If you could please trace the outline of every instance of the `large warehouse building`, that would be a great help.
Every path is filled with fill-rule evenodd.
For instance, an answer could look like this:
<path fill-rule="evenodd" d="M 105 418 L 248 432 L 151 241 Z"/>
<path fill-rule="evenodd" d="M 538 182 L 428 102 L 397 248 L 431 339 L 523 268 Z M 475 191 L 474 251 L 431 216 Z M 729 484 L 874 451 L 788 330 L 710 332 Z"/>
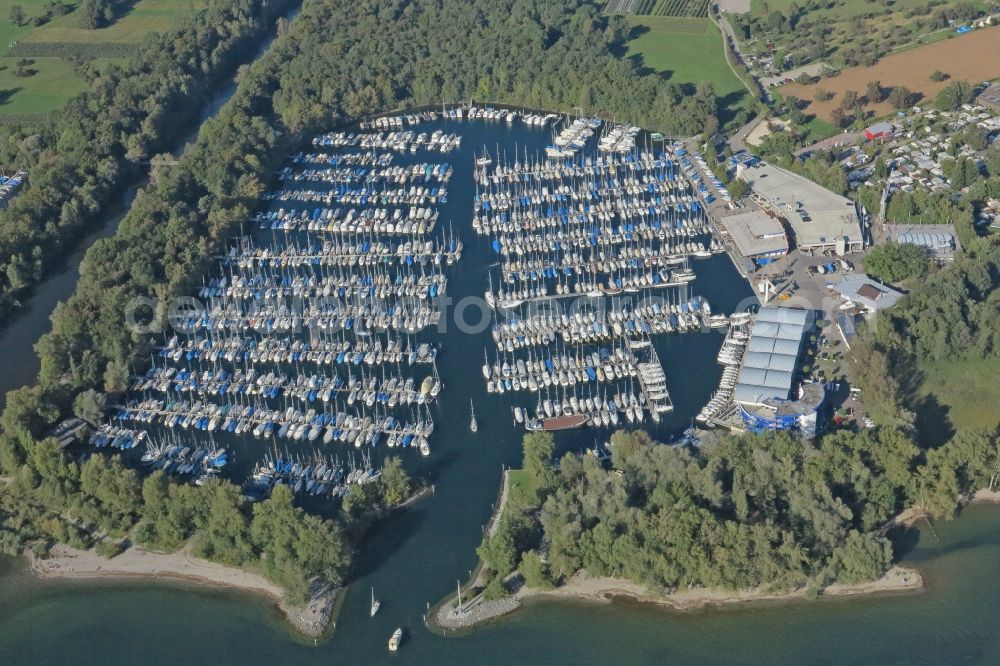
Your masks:
<path fill-rule="evenodd" d="M 796 430 L 809 437 L 815 435 L 820 425 L 819 415 L 824 396 L 822 386 L 806 385 L 796 391 L 796 371 L 805 338 L 814 325 L 814 315 L 811 311 L 776 307 L 765 307 L 760 310 L 753 325 L 733 396 L 745 424 L 750 431 L 773 430 Z"/>
<path fill-rule="evenodd" d="M 744 171 L 742 175 L 759 202 L 775 211 L 789 222 L 797 248 L 822 252 L 833 252 L 839 255 L 860 251 L 864 248 L 860 218 L 855 203 L 851 200 L 824 188 L 806 178 L 775 166 L 762 163 Z"/>

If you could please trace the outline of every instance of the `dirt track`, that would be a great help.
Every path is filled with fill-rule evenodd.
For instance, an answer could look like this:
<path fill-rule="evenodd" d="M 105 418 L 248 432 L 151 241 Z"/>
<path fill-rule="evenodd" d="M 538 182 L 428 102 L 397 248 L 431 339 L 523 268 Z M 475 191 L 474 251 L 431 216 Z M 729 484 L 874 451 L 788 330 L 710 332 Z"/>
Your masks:
<path fill-rule="evenodd" d="M 964 80 L 974 84 L 1000 76 L 1000 26 L 994 26 L 949 39 L 888 56 L 872 67 L 857 67 L 843 70 L 837 77 L 822 80 L 814 85 L 789 84 L 778 89 L 783 95 L 792 95 L 810 103 L 807 111 L 829 120 L 831 111 L 839 106 L 842 92 L 851 89 L 864 96 L 868 81 L 879 80 L 885 91 L 896 86 L 904 86 L 916 93 L 922 93 L 924 103 L 952 81 Z M 836 93 L 834 98 L 826 102 L 818 102 L 813 98 L 818 88 Z M 886 102 L 865 108 L 874 108 L 876 117 L 886 114 L 894 109 Z M 950 79 L 940 82 L 931 81 L 929 77 L 937 69 L 949 75 Z"/>

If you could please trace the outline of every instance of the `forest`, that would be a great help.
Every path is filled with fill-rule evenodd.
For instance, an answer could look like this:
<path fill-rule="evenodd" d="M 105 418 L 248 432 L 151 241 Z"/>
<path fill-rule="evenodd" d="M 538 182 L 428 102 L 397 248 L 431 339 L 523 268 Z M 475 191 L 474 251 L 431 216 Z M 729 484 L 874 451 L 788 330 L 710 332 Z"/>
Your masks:
<path fill-rule="evenodd" d="M 995 430 L 962 432 L 940 448 L 922 451 L 903 429 L 885 427 L 856 433 L 842 429 L 810 442 L 787 433 L 729 435 L 695 449 L 657 445 L 644 432 L 616 432 L 611 438 L 612 461 L 609 468 L 590 455 L 568 453 L 552 466 L 553 441 L 548 433 L 530 433 L 524 439 L 524 468 L 538 490 L 536 501 L 507 510 L 497 532 L 478 549 L 488 573 L 487 596 L 503 596 L 502 580 L 517 569 L 530 587 L 548 587 L 582 569 L 593 575 L 629 579 L 661 593 L 694 587 L 781 592 L 804 588 L 816 593 L 833 583 L 855 584 L 879 579 L 892 564 L 893 548 L 879 529 L 905 508 L 918 504 L 932 517 L 949 517 L 955 512 L 960 495 L 995 484 L 1000 458 L 1000 438 Z"/>
<path fill-rule="evenodd" d="M 0 141 L 0 163 L 12 168 L 28 170 L 31 185 L 0 213 L 0 315 L 7 315 L 18 307 L 18 298 L 41 278 L 80 237 L 85 228 L 112 204 L 153 155 L 168 149 L 185 133 L 204 103 L 232 73 L 262 36 L 273 29 L 276 18 L 295 4 L 293 0 L 222 0 L 182 21 L 178 27 L 165 33 L 148 35 L 137 53 L 123 64 L 100 68 L 82 65 L 90 90 L 73 98 L 55 120 L 40 128 L 33 125 L 12 126 Z"/>
<path fill-rule="evenodd" d="M 215 479 L 203 486 L 177 484 L 159 470 L 143 478 L 134 470 L 123 465 L 119 457 L 90 456 L 82 465 L 69 458 L 51 438 L 35 443 L 9 483 L 0 488 L 0 551 L 17 555 L 29 544 L 41 554 L 52 540 L 80 548 L 96 547 L 104 556 L 115 556 L 129 541 L 156 551 L 175 551 L 190 541 L 192 554 L 211 561 L 257 571 L 286 590 L 288 600 L 301 603 L 314 579 L 341 582 L 350 565 L 353 546 L 371 520 L 408 497 L 413 486 L 398 457 L 385 460 L 382 476 L 373 484 L 355 487 L 344 503 L 348 508 L 336 521 L 320 517 L 293 505 L 291 488 L 278 485 L 268 499 L 252 506 L 245 504 L 239 486 Z"/>
<path fill-rule="evenodd" d="M 995 237 L 963 238 L 963 252 L 953 263 L 928 275 L 890 310 L 880 312 L 875 322 L 865 327 L 853 353 L 855 376 L 865 396 L 866 405 L 877 422 L 913 428 L 916 397 L 920 376 L 917 367 L 919 363 L 947 360 L 1000 358 L 1000 290 L 1000 244 Z"/>

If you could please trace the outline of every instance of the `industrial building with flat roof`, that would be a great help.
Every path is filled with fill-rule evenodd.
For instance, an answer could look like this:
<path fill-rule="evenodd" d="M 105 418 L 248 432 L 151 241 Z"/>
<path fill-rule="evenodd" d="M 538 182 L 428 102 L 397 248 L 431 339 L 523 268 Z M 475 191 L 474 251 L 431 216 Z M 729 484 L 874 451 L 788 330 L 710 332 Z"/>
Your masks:
<path fill-rule="evenodd" d="M 742 177 L 759 200 L 788 220 L 797 246 L 801 249 L 810 249 L 816 251 L 831 251 L 840 255 L 863 250 L 863 240 L 860 220 L 855 203 L 848 198 L 838 195 L 803 177 L 781 168 L 761 162 L 757 167 L 744 170 Z"/>
<path fill-rule="evenodd" d="M 721 224 L 732 238 L 741 256 L 745 259 L 755 260 L 760 258 L 783 257 L 788 251 L 788 244 L 785 231 L 780 221 L 758 209 L 728 216 L 719 219 Z"/>
<path fill-rule="evenodd" d="M 865 128 L 863 131 L 865 138 L 870 141 L 878 139 L 883 139 L 892 138 L 896 128 L 890 123 L 886 122 L 879 122 Z"/>

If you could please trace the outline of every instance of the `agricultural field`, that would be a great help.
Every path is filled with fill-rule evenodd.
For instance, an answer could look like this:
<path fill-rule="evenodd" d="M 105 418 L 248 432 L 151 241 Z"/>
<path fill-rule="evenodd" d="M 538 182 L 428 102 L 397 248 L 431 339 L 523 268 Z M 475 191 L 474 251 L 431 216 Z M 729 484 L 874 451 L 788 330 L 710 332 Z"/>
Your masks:
<path fill-rule="evenodd" d="M 918 0 L 900 0 L 884 3 L 862 0 L 834 0 L 817 3 L 796 3 L 791 0 L 753 0 L 750 14 L 727 15 L 741 43 L 741 50 L 758 78 L 777 76 L 805 65 L 826 64 L 836 69 L 875 65 L 880 58 L 929 43 L 954 37 L 958 23 L 975 23 L 993 4 L 984 0 L 929 5 Z"/>
<path fill-rule="evenodd" d="M 869 0 L 836 0 L 818 4 L 815 9 L 806 12 L 810 18 L 849 19 L 859 16 L 885 11 L 887 5 L 894 12 L 904 12 L 911 9 L 923 7 L 928 4 L 927 0 L 896 0 L 889 5 L 874 3 Z M 805 7 L 809 3 L 793 0 L 751 0 L 751 14 L 762 16 L 774 11 L 779 11 L 787 15 L 790 11 L 792 6 Z M 980 8 L 985 8 L 987 3 L 980 0 L 971 0 L 967 3 Z"/>
<path fill-rule="evenodd" d="M 95 59 L 100 66 L 110 62 L 124 62 L 130 49 L 148 33 L 169 29 L 183 16 L 206 5 L 204 0 L 139 0 L 106 28 L 88 30 L 79 27 L 79 2 L 69 2 L 70 12 L 62 16 L 53 16 L 40 25 L 34 25 L 34 18 L 44 15 L 46 0 L 0 0 L 0 41 L 7 46 L 0 58 L 0 115 L 48 113 L 59 109 L 69 98 L 85 89 L 85 83 L 76 75 L 72 63 L 63 56 L 78 55 Z M 26 18 L 23 26 L 14 25 L 10 19 L 11 8 L 20 4 Z"/>
<path fill-rule="evenodd" d="M 702 82 L 712 83 L 721 102 L 723 121 L 727 121 L 738 109 L 752 102 L 748 91 L 730 69 L 724 55 L 722 36 L 715 24 L 707 19 L 631 16 L 626 19 L 635 29 L 636 36 L 627 43 L 626 57 L 640 58 L 643 65 L 659 73 L 672 82 L 695 85 Z"/>
<path fill-rule="evenodd" d="M 130 10 L 107 27 L 94 30 L 80 28 L 76 11 L 55 19 L 41 27 L 33 29 L 18 41 L 43 43 L 62 42 L 111 43 L 137 43 L 149 32 L 159 32 L 169 29 L 183 16 L 205 6 L 205 2 L 193 2 L 189 0 L 139 0 Z M 7 10 L 2 6 L 8 3 L 17 4 L 11 0 L 0 0 L 0 21 L 6 20 Z"/>
<path fill-rule="evenodd" d="M 610 13 L 630 15 L 676 17 L 704 18 L 708 16 L 709 0 L 610 0 L 606 6 L 606 11 Z"/>
<path fill-rule="evenodd" d="M 886 56 L 872 67 L 855 67 L 843 70 L 835 77 L 822 79 L 818 83 L 807 85 L 793 83 L 779 88 L 782 95 L 793 95 L 808 104 L 806 111 L 828 120 L 832 119 L 831 112 L 839 106 L 844 91 L 852 90 L 863 95 L 869 81 L 879 81 L 884 90 L 902 85 L 924 100 L 931 99 L 951 81 L 963 80 L 975 83 L 1000 76 L 1000 59 L 996 58 L 997 46 L 1000 41 L 1000 25 Z M 886 100 L 878 104 L 869 104 L 863 108 L 873 111 L 875 118 L 894 111 Z M 825 101 L 815 100 L 818 89 L 834 93 L 833 98 Z M 936 71 L 943 71 L 950 78 L 940 81 L 932 81 L 929 76 Z"/>

